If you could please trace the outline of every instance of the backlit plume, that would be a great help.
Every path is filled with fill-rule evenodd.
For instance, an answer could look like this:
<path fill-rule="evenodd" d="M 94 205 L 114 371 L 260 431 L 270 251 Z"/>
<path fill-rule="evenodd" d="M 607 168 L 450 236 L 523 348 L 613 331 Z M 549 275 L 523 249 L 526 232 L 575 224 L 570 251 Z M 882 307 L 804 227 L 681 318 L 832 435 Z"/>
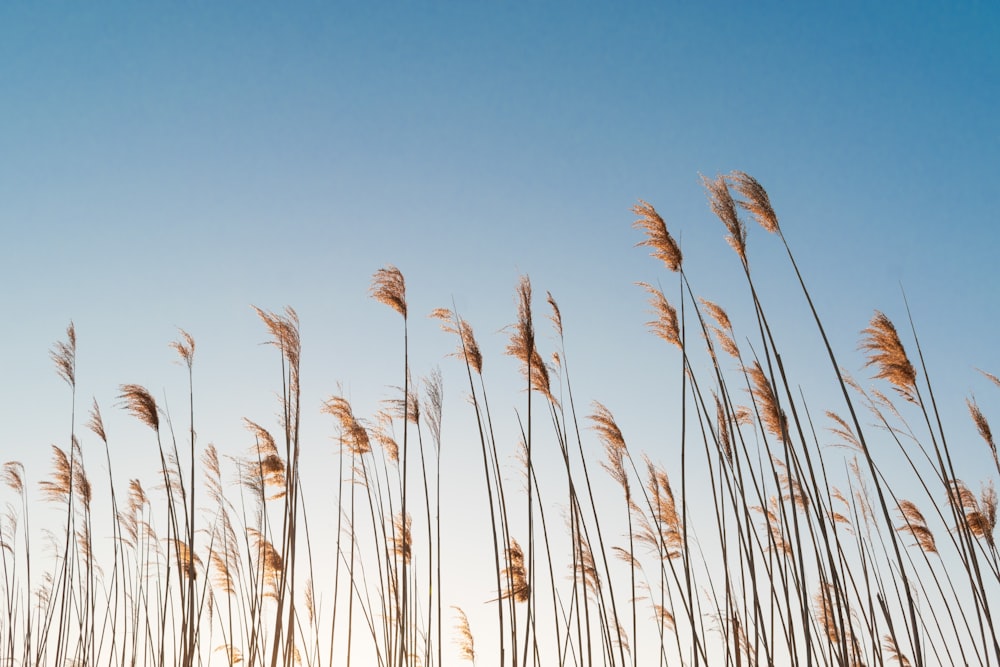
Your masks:
<path fill-rule="evenodd" d="M 728 181 L 744 199 L 737 203 L 742 208 L 750 213 L 759 224 L 767 231 L 773 233 L 779 233 L 779 227 L 777 217 L 772 207 L 767 193 L 757 180 L 742 171 L 734 171 L 728 176 Z"/>
<path fill-rule="evenodd" d="M 370 291 L 370 295 L 377 301 L 389 306 L 398 312 L 406 319 L 407 315 L 407 307 L 405 295 L 405 282 L 402 274 L 396 266 L 389 265 L 380 269 L 373 275 Z"/>
<path fill-rule="evenodd" d="M 632 207 L 631 211 L 640 217 L 633 223 L 633 227 L 646 231 L 647 239 L 636 244 L 638 246 L 646 246 L 652 249 L 651 255 L 655 258 L 662 260 L 670 271 L 679 271 L 682 264 L 682 254 L 676 242 L 668 231 L 663 219 L 649 203 L 639 199 L 639 203 Z"/>
<path fill-rule="evenodd" d="M 889 381 L 903 397 L 916 404 L 916 372 L 908 358 L 895 328 L 891 321 L 881 311 L 876 311 L 868 327 L 861 332 L 865 337 L 858 347 L 869 355 L 865 366 L 875 366 L 878 371 L 874 377 Z"/>

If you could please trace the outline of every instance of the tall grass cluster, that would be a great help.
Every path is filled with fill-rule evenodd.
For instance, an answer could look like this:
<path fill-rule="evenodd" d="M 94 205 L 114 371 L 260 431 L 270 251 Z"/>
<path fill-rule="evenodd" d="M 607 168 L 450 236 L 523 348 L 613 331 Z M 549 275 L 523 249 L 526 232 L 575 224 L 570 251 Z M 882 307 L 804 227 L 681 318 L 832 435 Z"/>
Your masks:
<path fill-rule="evenodd" d="M 399 326 L 398 394 L 375 415 L 357 415 L 346 395 L 329 395 L 318 414 L 301 396 L 299 320 L 294 310 L 256 310 L 281 366 L 277 422 L 244 421 L 253 447 L 242 456 L 226 457 L 196 437 L 196 340 L 183 331 L 172 346 L 190 382 L 182 414 L 171 414 L 143 385 L 121 384 L 118 405 L 100 407 L 77 396 L 77 338 L 72 324 L 50 353 L 68 388 L 69 434 L 52 452 L 52 469 L 34 483 L 16 459 L 2 464 L 6 510 L 0 520 L 0 664 L 9 665 L 442 665 L 467 663 L 516 667 L 563 665 L 803 665 L 898 666 L 1000 664 L 995 601 L 1000 600 L 1000 560 L 995 542 L 997 450 L 986 416 L 972 398 L 967 409 L 995 468 L 960 472 L 915 328 L 877 312 L 857 329 L 866 367 L 860 380 L 844 369 L 764 188 L 748 174 L 736 172 L 702 181 L 743 275 L 754 326 L 738 332 L 723 306 L 701 298 L 687 275 L 681 247 L 654 206 L 640 200 L 634 225 L 671 289 L 641 282 L 653 315 L 648 327 L 676 362 L 677 404 L 666 406 L 659 450 L 635 452 L 611 411 L 601 403 L 576 401 L 560 311 L 551 294 L 543 307 L 558 345 L 543 356 L 536 341 L 537 303 L 527 276 L 517 285 L 506 353 L 521 367 L 524 391 L 513 414 L 494 410 L 474 329 L 453 306 L 430 313 L 455 343 L 452 363 L 475 430 L 453 438 L 475 444 L 480 508 L 488 539 L 470 546 L 490 573 L 478 595 L 488 613 L 469 614 L 445 597 L 447 573 L 461 566 L 441 544 L 464 527 L 442 523 L 443 392 L 442 375 L 411 378 L 407 297 L 403 273 L 390 265 L 375 272 L 369 295 L 392 310 Z M 823 347 L 809 368 L 787 368 L 752 270 L 747 244 L 749 220 L 785 249 Z M 336 439 L 335 508 L 311 506 L 302 483 L 302 420 L 323 418 Z M 104 417 L 111 407 L 145 426 L 159 472 L 148 480 L 115 478 Z M 838 405 L 812 406 L 799 390 L 798 376 L 823 376 Z M 60 513 L 60 530 L 32 531 L 38 495 Z M 334 534 L 318 537 L 309 524 L 319 512 L 333 516 Z M 518 442 L 500 442 L 495 425 L 513 419 Z M 95 488 L 110 494 L 101 515 L 92 510 Z M 107 479 L 91 478 L 94 459 L 107 468 Z"/>

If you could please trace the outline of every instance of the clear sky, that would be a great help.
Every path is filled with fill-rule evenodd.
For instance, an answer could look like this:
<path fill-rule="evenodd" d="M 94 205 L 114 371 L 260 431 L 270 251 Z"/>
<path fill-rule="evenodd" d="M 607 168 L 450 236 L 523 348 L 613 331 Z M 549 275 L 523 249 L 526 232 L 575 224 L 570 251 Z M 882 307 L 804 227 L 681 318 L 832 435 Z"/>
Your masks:
<path fill-rule="evenodd" d="M 518 275 L 529 274 L 539 296 L 550 290 L 562 308 L 578 406 L 599 399 L 614 411 L 633 446 L 669 460 L 656 420 L 670 421 L 677 355 L 645 331 L 645 298 L 634 281 L 675 281 L 640 248 L 630 208 L 640 197 L 654 204 L 682 243 L 694 289 L 738 314 L 747 294 L 721 225 L 708 209 L 698 176 L 745 170 L 765 185 L 846 367 L 862 376 L 857 336 L 878 307 L 904 328 L 903 286 L 954 433 L 970 441 L 967 465 L 977 466 L 985 453 L 964 413 L 964 398 L 974 391 L 988 415 L 1000 420 L 1000 395 L 973 368 L 999 373 L 997 168 L 1000 164 L 1000 7 L 995 3 L 445 3 L 9 3 L 0 6 L 0 306 L 5 320 L 0 348 L 0 460 L 23 459 L 33 482 L 48 472 L 49 443 L 66 443 L 70 400 L 47 355 L 72 318 L 78 328 L 80 409 L 95 396 L 103 408 L 122 477 L 153 474 L 157 464 L 149 437 L 114 407 L 119 383 L 138 382 L 180 407 L 186 380 L 167 345 L 181 326 L 198 341 L 195 372 L 199 436 L 233 454 L 252 444 L 239 419 L 273 420 L 279 365 L 249 304 L 275 310 L 291 304 L 302 318 L 305 424 L 316 471 L 333 462 L 333 426 L 317 407 L 340 383 L 365 415 L 401 381 L 399 317 L 366 296 L 372 272 L 391 262 L 406 275 L 411 315 L 411 360 L 416 377 L 440 364 L 445 372 L 445 459 L 456 475 L 477 460 L 457 452 L 473 446 L 462 376 L 447 355 L 455 343 L 423 315 L 453 302 L 476 329 L 512 449 L 518 364 L 502 355 Z M 748 250 L 770 312 L 802 378 L 823 360 L 778 242 L 753 225 Z M 539 323 L 543 356 L 553 349 L 549 330 Z"/>

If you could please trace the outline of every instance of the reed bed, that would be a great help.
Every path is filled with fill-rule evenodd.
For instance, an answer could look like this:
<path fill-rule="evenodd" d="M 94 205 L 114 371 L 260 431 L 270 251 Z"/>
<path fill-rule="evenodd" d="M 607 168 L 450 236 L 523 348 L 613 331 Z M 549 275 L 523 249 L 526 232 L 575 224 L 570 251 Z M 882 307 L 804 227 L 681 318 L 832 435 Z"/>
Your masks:
<path fill-rule="evenodd" d="M 93 401 L 84 417 L 77 394 L 76 333 L 72 324 L 50 351 L 56 371 L 68 386 L 69 434 L 52 449 L 52 469 L 32 483 L 16 459 L 2 466 L 6 510 L 0 520 L 0 665 L 448 665 L 879 665 L 1000 665 L 995 601 L 1000 599 L 1000 560 L 995 542 L 997 449 L 987 416 L 972 396 L 966 405 L 989 469 L 958 470 L 952 426 L 946 427 L 913 322 L 894 322 L 879 310 L 858 327 L 862 380 L 844 369 L 765 189 L 745 172 L 702 178 L 705 191 L 745 282 L 732 290 L 748 304 L 753 324 L 739 332 L 723 306 L 703 298 L 689 279 L 677 238 L 651 203 L 636 202 L 634 227 L 671 288 L 640 282 L 650 304 L 649 332 L 660 339 L 678 401 L 664 409 L 657 450 L 634 450 L 603 396 L 579 405 L 574 395 L 560 309 L 550 293 L 543 305 L 556 349 L 539 351 L 535 293 L 527 276 L 518 282 L 506 353 L 520 368 L 524 390 L 513 413 L 497 414 L 488 395 L 484 359 L 471 324 L 452 306 L 429 314 L 456 346 L 449 364 L 474 426 L 473 432 L 443 436 L 443 374 L 413 379 L 404 274 L 390 265 L 374 273 L 370 296 L 400 317 L 397 393 L 376 414 L 358 415 L 339 389 L 324 399 L 318 412 L 302 397 L 300 327 L 295 310 L 256 311 L 279 362 L 277 420 L 245 422 L 248 450 L 228 457 L 196 438 L 196 340 L 184 331 L 171 346 L 187 372 L 186 414 L 176 420 L 143 385 L 121 383 L 115 419 L 138 419 L 157 455 L 157 474 L 148 480 L 115 478 L 103 410 Z M 441 545 L 464 528 L 442 523 L 442 459 L 456 440 L 477 447 L 478 502 L 489 538 L 471 546 L 490 573 L 476 593 L 486 611 L 462 609 L 445 596 L 447 572 L 457 565 Z M 807 369 L 787 366 L 747 252 L 748 222 L 756 222 L 785 251 L 822 347 Z M 323 419 L 336 441 L 335 507 L 309 505 L 302 481 L 302 421 Z M 812 405 L 798 387 L 804 374 L 821 374 L 836 400 L 834 405 Z M 38 497 L 61 516 L 59 530 L 32 531 Z M 333 535 L 313 535 L 307 510 L 335 516 Z M 85 462 L 101 456 L 108 479 L 91 481 Z M 94 489 L 107 489 L 104 517 L 94 513 Z M 513 423 L 516 443 L 497 438 L 500 421 Z"/>

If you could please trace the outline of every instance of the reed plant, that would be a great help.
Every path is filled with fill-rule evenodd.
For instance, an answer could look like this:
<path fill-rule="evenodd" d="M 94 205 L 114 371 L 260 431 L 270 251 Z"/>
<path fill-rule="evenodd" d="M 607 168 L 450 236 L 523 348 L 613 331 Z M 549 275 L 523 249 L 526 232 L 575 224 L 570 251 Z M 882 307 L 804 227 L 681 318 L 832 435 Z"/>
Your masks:
<path fill-rule="evenodd" d="M 511 411 L 494 408 L 477 336 L 454 304 L 429 314 L 456 345 L 442 372 L 431 358 L 425 379 L 414 379 L 405 279 L 394 265 L 376 270 L 369 295 L 403 317 L 399 372 L 389 398 L 372 415 L 360 416 L 341 387 L 322 401 L 302 396 L 300 322 L 295 310 L 255 310 L 276 353 L 278 416 L 275 424 L 247 416 L 245 449 L 225 454 L 196 437 L 194 337 L 183 330 L 171 345 L 186 372 L 186 413 L 177 426 L 165 402 L 137 383 L 119 385 L 119 408 L 148 429 L 144 447 L 159 468 L 149 482 L 113 476 L 113 436 L 95 400 L 84 431 L 77 427 L 77 333 L 72 323 L 50 354 L 69 391 L 63 444 L 52 446 L 52 471 L 34 482 L 17 459 L 2 463 L 6 509 L 0 520 L 0 664 L 17 665 L 409 665 L 697 665 L 1000 665 L 996 600 L 1000 598 L 1000 558 L 995 537 L 1000 461 L 987 414 L 996 399 L 965 399 L 971 425 L 949 423 L 905 299 L 896 322 L 879 310 L 858 327 L 860 361 L 835 347 L 765 188 L 749 174 L 735 172 L 701 180 L 744 281 L 729 297 L 747 317 L 740 319 L 698 293 L 676 235 L 653 205 L 641 200 L 633 206 L 640 245 L 666 270 L 663 282 L 637 284 L 650 301 L 649 332 L 666 344 L 651 370 L 673 387 L 677 402 L 664 405 L 644 453 L 627 439 L 639 429 L 618 421 L 611 407 L 629 396 L 592 396 L 588 414 L 579 414 L 569 368 L 572 334 L 553 295 L 546 294 L 552 337 L 538 336 L 532 282 L 520 277 L 505 353 L 519 366 L 523 390 Z M 749 220 L 783 249 L 821 345 L 808 365 L 794 362 L 766 303 L 789 295 L 769 293 L 751 260 Z M 475 487 L 485 540 L 467 546 L 490 575 L 459 597 L 447 579 L 463 565 L 448 546 L 463 541 L 463 525 L 450 525 L 442 496 L 450 452 L 473 441 L 476 451 Z M 301 470 L 316 448 L 303 446 L 305 421 L 324 423 L 336 441 L 332 506 L 315 505 Z M 454 374 L 465 400 L 467 434 L 446 430 L 444 376 Z M 96 514 L 87 458 L 101 454 L 107 469 L 107 516 Z M 955 455 L 964 428 L 981 438 L 984 465 L 963 469 L 973 457 Z M 60 527 L 37 532 L 33 501 L 38 494 L 51 506 Z M 313 534 L 307 511 L 331 516 L 332 535 Z M 819 374 L 828 390 L 822 406 L 801 387 Z M 854 362 L 867 377 L 860 381 L 845 369 Z M 543 339 L 557 342 L 546 357 L 538 346 Z M 983 379 L 1000 389 L 998 376 L 982 371 Z"/>

